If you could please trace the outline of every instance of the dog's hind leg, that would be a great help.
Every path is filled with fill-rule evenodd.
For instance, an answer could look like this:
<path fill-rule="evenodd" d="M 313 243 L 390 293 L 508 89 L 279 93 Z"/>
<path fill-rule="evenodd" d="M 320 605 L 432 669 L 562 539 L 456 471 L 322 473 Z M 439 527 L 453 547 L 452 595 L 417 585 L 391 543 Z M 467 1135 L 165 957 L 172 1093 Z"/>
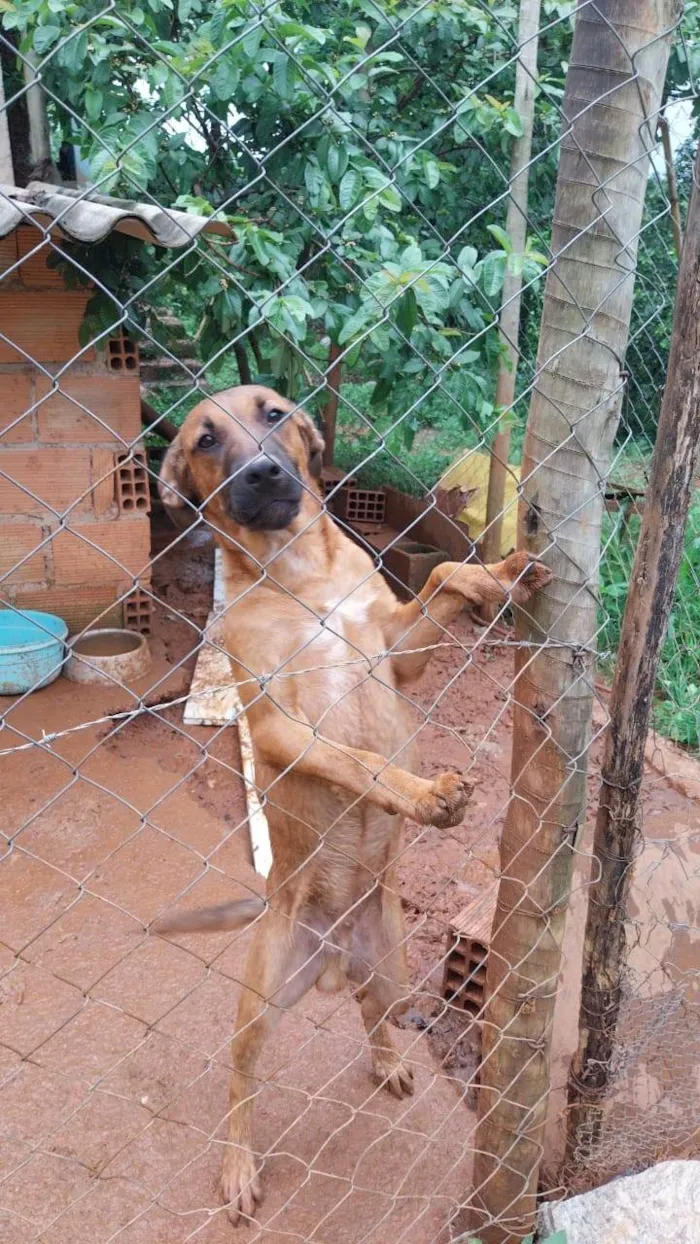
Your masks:
<path fill-rule="evenodd" d="M 289 1008 L 313 986 L 324 968 L 326 958 L 321 939 L 314 930 L 293 922 L 285 915 L 269 907 L 260 920 L 248 960 L 231 1049 L 234 1070 L 231 1078 L 228 1142 L 223 1164 L 222 1191 L 230 1219 L 235 1226 L 240 1217 L 251 1219 L 263 1195 L 252 1149 L 251 1125 L 254 1101 L 257 1089 L 254 1077 L 255 1067 L 264 1042 L 273 1030 L 283 1011 Z"/>
<path fill-rule="evenodd" d="M 413 1072 L 403 1060 L 390 1035 L 389 1017 L 404 1013 L 409 1004 L 411 992 L 406 961 L 406 934 L 400 898 L 393 888 L 381 886 L 378 902 L 367 908 L 357 926 L 353 939 L 349 976 L 361 986 L 356 992 L 369 1041 L 373 1070 L 376 1079 L 399 1099 L 413 1093 Z"/>

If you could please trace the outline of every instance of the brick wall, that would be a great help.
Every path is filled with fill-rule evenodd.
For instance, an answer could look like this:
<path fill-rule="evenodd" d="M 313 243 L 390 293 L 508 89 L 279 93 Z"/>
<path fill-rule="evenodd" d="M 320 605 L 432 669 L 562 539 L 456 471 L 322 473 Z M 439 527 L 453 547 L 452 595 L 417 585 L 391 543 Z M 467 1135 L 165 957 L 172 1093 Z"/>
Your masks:
<path fill-rule="evenodd" d="M 113 370 L 106 355 L 81 348 L 78 335 L 89 291 L 67 291 L 60 273 L 46 264 L 52 250 L 39 230 L 24 227 L 0 242 L 0 326 L 12 344 L 0 343 L 0 598 L 20 607 L 41 609 L 61 615 L 73 632 L 100 618 L 100 625 L 123 624 L 121 598 L 137 587 L 150 584 L 150 531 L 147 487 L 143 488 L 145 454 L 141 443 L 140 388 L 138 370 Z"/>

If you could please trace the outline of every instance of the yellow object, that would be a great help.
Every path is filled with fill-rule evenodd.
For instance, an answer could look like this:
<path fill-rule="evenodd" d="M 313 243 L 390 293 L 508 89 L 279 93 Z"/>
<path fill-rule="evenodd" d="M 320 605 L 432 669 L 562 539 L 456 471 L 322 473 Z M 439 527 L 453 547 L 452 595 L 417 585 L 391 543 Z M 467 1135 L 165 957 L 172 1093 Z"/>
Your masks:
<path fill-rule="evenodd" d="M 468 527 L 470 538 L 475 542 L 479 540 L 484 530 L 490 461 L 489 453 L 473 451 L 462 454 L 457 462 L 447 470 L 439 483 L 443 490 L 459 487 L 466 493 L 466 505 L 456 518 Z M 501 544 L 501 556 L 505 556 L 516 547 L 518 487 L 520 479 L 520 467 L 511 465 L 506 475 Z"/>

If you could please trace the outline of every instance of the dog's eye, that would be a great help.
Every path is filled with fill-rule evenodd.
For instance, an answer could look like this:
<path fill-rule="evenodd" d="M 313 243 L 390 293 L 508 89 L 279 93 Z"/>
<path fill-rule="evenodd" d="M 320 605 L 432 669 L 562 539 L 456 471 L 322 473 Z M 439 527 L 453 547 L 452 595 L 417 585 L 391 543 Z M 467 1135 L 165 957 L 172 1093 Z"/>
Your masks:
<path fill-rule="evenodd" d="M 267 422 L 273 424 L 279 422 L 285 418 L 285 411 L 274 408 L 268 410 L 266 413 Z"/>
<path fill-rule="evenodd" d="M 211 433 L 205 431 L 199 438 L 197 442 L 197 448 L 204 450 L 210 449 L 217 444 L 215 436 Z"/>

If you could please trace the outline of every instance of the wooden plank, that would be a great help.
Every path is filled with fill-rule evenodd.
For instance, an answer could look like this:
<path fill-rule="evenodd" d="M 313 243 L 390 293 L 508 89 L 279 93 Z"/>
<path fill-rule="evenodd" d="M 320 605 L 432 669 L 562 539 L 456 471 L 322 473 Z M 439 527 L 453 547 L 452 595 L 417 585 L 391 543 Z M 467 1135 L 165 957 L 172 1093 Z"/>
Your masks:
<path fill-rule="evenodd" d="M 450 931 L 460 936 L 482 944 L 488 946 L 490 941 L 494 917 L 496 909 L 496 893 L 495 888 L 489 895 L 481 895 L 461 911 L 450 923 Z"/>
<path fill-rule="evenodd" d="M 213 609 L 209 615 L 183 715 L 184 725 L 213 726 L 236 724 L 238 729 L 253 863 L 257 874 L 268 877 L 272 864 L 272 854 L 267 820 L 258 796 L 255 778 L 254 756 L 249 726 L 232 673 L 229 659 L 217 644 L 222 646 L 221 615 L 225 609 L 225 602 L 221 555 L 217 548 L 215 555 L 215 571 Z"/>

